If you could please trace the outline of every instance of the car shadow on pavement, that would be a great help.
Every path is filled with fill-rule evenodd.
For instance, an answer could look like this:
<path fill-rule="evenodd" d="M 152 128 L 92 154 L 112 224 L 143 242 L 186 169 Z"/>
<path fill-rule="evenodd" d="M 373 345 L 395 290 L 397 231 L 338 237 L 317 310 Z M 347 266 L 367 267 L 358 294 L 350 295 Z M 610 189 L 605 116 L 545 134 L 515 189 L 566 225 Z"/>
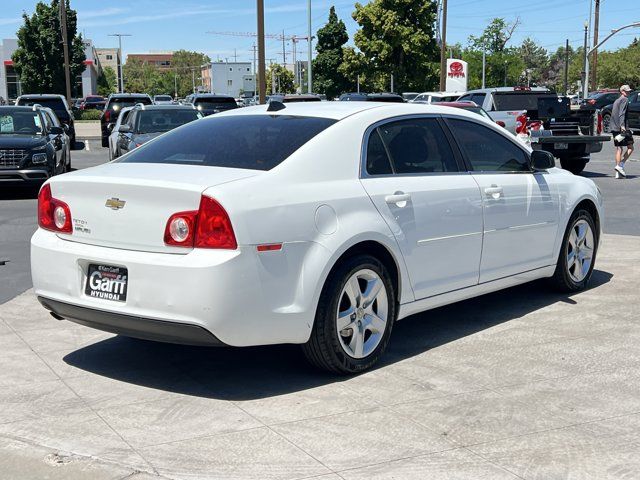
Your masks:
<path fill-rule="evenodd" d="M 238 348 L 192 347 L 139 340 L 116 336 L 71 352 L 63 358 L 66 363 L 82 370 L 124 382 L 187 395 L 228 400 L 248 400 L 270 397 L 300 391 L 343 380 L 348 377 L 333 375 L 316 370 L 308 364 L 298 345 L 287 345 Z M 537 281 L 418 314 L 397 323 L 387 351 L 376 368 L 380 368 L 423 353 L 442 345 L 523 316 L 557 302 L 577 303 L 569 296 L 551 291 L 545 282 Z M 614 275 L 595 269 L 589 289 L 596 288 L 610 281 Z"/>
<path fill-rule="evenodd" d="M 37 199 L 39 190 L 40 188 L 40 184 L 28 185 L 7 185 L 3 186 L 0 190 L 0 200 L 20 200 Z"/>

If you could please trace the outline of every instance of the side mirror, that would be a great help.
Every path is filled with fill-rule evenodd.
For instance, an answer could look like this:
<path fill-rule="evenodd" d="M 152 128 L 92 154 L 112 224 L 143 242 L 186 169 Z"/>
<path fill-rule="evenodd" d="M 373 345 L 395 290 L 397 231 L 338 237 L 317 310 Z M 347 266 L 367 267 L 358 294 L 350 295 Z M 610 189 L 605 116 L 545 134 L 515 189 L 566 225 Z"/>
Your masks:
<path fill-rule="evenodd" d="M 119 133 L 127 133 L 131 132 L 131 127 L 127 124 L 123 124 L 122 126 L 121 124 L 118 130 Z"/>
<path fill-rule="evenodd" d="M 499 121 L 494 122 L 499 126 L 503 128 L 506 128 L 506 126 L 505 122 L 499 120 Z"/>
<path fill-rule="evenodd" d="M 555 167 L 555 159 L 553 155 L 549 152 L 541 150 L 534 150 L 531 155 L 531 166 L 534 171 L 545 171 L 551 168 Z"/>
<path fill-rule="evenodd" d="M 50 128 L 49 133 L 53 135 L 60 135 L 64 133 L 64 129 L 62 127 L 54 126 Z"/>

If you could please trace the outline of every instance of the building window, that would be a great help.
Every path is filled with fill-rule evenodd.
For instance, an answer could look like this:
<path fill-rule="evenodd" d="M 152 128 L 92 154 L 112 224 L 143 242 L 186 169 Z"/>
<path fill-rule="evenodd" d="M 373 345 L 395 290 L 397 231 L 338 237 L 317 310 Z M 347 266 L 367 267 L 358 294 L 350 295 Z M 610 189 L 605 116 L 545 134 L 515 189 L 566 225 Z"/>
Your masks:
<path fill-rule="evenodd" d="M 113 56 L 111 55 L 106 55 L 106 60 L 113 60 Z"/>
<path fill-rule="evenodd" d="M 228 86 L 231 87 L 233 83 L 233 80 L 228 80 L 227 83 Z"/>
<path fill-rule="evenodd" d="M 21 87 L 20 79 L 13 66 L 6 66 L 6 71 L 5 69 L 7 88 L 7 94 L 8 100 L 14 100 L 22 94 Z"/>
<path fill-rule="evenodd" d="M 231 68 L 230 66 L 229 71 L 232 72 L 233 70 L 232 66 Z"/>
<path fill-rule="evenodd" d="M 247 68 L 246 71 L 249 72 L 250 72 L 250 68 Z"/>

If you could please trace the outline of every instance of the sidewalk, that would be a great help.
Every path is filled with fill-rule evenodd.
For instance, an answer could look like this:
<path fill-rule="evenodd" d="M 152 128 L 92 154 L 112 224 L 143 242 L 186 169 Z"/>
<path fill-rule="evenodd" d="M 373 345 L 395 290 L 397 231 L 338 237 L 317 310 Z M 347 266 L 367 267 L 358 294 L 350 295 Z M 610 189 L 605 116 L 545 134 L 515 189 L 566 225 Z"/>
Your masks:
<path fill-rule="evenodd" d="M 317 479 L 321 480 L 420 479 L 608 479 L 635 478 L 640 470 L 640 324 L 638 314 L 640 263 L 640 237 L 606 235 L 600 252 L 590 290 L 573 296 L 554 295 L 542 282 L 529 284 L 411 317 L 398 323 L 381 367 L 356 377 L 334 377 L 309 368 L 295 345 L 239 349 L 210 349 L 161 344 L 117 337 L 50 317 L 29 291 L 0 307 L 0 469 L 3 479 L 47 478 L 134 479 Z"/>
<path fill-rule="evenodd" d="M 79 140 L 96 139 L 101 139 L 101 129 L 99 121 L 95 121 L 85 122 L 79 121 L 75 123 L 76 138 Z"/>

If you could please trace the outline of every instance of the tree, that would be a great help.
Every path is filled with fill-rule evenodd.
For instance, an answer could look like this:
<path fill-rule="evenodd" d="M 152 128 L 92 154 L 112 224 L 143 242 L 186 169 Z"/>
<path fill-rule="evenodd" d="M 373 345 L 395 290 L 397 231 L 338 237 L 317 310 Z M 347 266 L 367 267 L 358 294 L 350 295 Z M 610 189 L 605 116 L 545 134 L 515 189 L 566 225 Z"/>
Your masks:
<path fill-rule="evenodd" d="M 538 46 L 536 42 L 529 37 L 526 37 L 518 49 L 519 56 L 525 64 L 526 77 L 529 83 L 541 84 L 545 74 L 549 67 L 549 60 L 547 51 L 543 48 Z"/>
<path fill-rule="evenodd" d="M 99 95 L 106 96 L 117 91 L 117 77 L 115 72 L 112 67 L 108 66 L 102 70 L 102 74 L 98 77 L 97 84 L 98 85 L 97 92 Z"/>
<path fill-rule="evenodd" d="M 61 28 L 59 12 L 60 5 L 58 0 L 52 0 L 50 5 L 43 2 L 37 2 L 34 14 L 30 16 L 23 12 L 24 24 L 17 30 L 18 46 L 12 57 L 15 70 L 20 77 L 23 91 L 30 93 L 47 93 L 66 94 Z M 70 79 L 75 79 L 80 76 L 85 68 L 84 63 L 85 58 L 83 42 L 81 36 L 77 35 L 77 16 L 76 11 L 71 9 L 69 0 L 62 0 L 67 2 L 67 40 L 69 47 Z M 78 96 L 78 88 L 72 80 L 72 94 Z"/>
<path fill-rule="evenodd" d="M 344 74 L 339 68 L 342 63 L 344 58 L 343 47 L 349 39 L 344 22 L 338 18 L 333 5 L 330 9 L 328 23 L 317 31 L 317 43 L 316 47 L 317 55 L 313 62 L 313 69 L 314 75 L 313 86 L 315 91 L 325 94 L 331 99 L 343 92 L 348 88 L 348 81 Z"/>
<path fill-rule="evenodd" d="M 267 85 L 266 89 L 268 93 L 273 92 L 272 87 L 272 82 L 275 81 L 275 92 L 283 94 L 291 93 L 295 93 L 294 78 L 294 74 L 279 64 L 274 64 L 270 65 L 266 72 L 266 81 Z"/>
<path fill-rule="evenodd" d="M 507 45 L 520 23 L 520 19 L 517 17 L 513 23 L 507 23 L 504 18 L 494 18 L 479 37 L 469 36 L 469 44 L 476 50 L 482 51 L 483 46 L 489 54 L 504 51 Z"/>
<path fill-rule="evenodd" d="M 375 74 L 374 84 L 379 88 L 390 85 L 390 76 L 394 75 L 394 89 L 398 91 L 423 91 L 434 87 L 438 79 L 438 69 L 437 65 L 439 57 L 434 38 L 434 27 L 436 11 L 436 3 L 431 0 L 373 0 L 365 6 L 357 2 L 352 16 L 360 27 L 354 38 L 355 45 L 363 55 L 368 75 Z"/>
<path fill-rule="evenodd" d="M 194 72 L 196 77 L 196 85 L 200 84 L 201 66 L 210 62 L 210 58 L 203 53 L 194 51 L 178 50 L 173 55 L 171 64 L 170 81 L 171 87 L 163 93 L 174 93 L 174 81 L 177 76 L 177 90 L 178 97 L 185 97 L 193 92 L 193 78 Z"/>

